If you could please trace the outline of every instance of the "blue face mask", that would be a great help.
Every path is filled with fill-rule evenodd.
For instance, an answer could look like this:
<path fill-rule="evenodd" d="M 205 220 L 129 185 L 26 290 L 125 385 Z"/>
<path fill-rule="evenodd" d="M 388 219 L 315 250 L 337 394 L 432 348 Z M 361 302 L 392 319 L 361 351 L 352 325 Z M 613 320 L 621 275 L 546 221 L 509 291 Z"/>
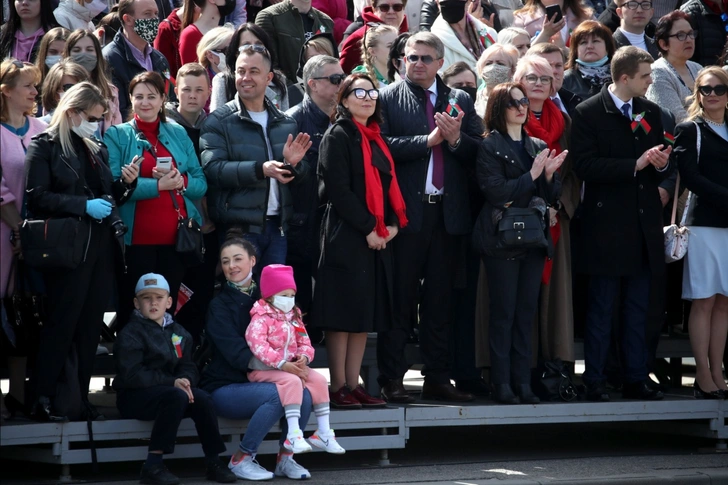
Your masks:
<path fill-rule="evenodd" d="M 604 66 L 609 60 L 607 55 L 604 56 L 604 57 L 597 61 L 590 62 L 586 62 L 576 58 L 576 62 L 581 66 L 586 67 L 596 68 Z"/>

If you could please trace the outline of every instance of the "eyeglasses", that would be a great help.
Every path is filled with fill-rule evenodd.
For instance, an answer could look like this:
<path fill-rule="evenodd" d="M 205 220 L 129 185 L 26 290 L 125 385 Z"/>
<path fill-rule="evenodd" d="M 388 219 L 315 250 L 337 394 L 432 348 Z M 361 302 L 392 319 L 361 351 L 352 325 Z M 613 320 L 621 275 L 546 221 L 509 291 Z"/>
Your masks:
<path fill-rule="evenodd" d="M 89 116 L 87 112 L 85 110 L 81 110 L 86 116 L 86 120 L 91 123 L 94 123 L 102 121 L 103 118 L 96 118 Z"/>
<path fill-rule="evenodd" d="M 548 76 L 539 76 L 532 74 L 531 74 L 524 77 L 525 81 L 529 84 L 535 85 L 539 80 L 541 84 L 545 85 L 549 85 L 552 81 L 552 77 Z"/>
<path fill-rule="evenodd" d="M 721 96 L 725 95 L 728 91 L 728 87 L 724 84 L 720 84 L 715 86 L 706 85 L 698 87 L 699 92 L 704 96 L 708 96 L 712 93 L 715 93 L 716 96 Z"/>
<path fill-rule="evenodd" d="M 507 108 L 512 108 L 518 110 L 519 110 L 521 106 L 528 108 L 530 104 L 530 102 L 528 98 L 524 97 L 525 98 L 517 99 L 511 99 L 507 104 Z"/>
<path fill-rule="evenodd" d="M 435 60 L 437 60 L 430 55 L 423 55 L 421 56 L 412 54 L 404 57 L 408 62 L 409 62 L 414 64 L 421 60 L 425 65 L 429 65 Z"/>
<path fill-rule="evenodd" d="M 400 3 L 401 4 L 381 4 L 377 6 L 377 9 L 384 13 L 388 13 L 389 12 L 390 8 L 395 12 L 400 12 L 404 9 L 404 5 Z"/>
<path fill-rule="evenodd" d="M 320 77 L 315 77 L 310 79 L 317 80 L 328 80 L 331 84 L 336 85 L 340 85 L 342 81 L 346 78 L 346 74 L 332 74 L 332 75 Z"/>
<path fill-rule="evenodd" d="M 345 97 L 348 97 L 352 92 L 357 99 L 363 100 L 366 98 L 367 94 L 371 100 L 377 100 L 380 92 L 376 89 L 372 89 L 368 90 L 362 88 L 358 88 L 349 91 Z"/>
<path fill-rule="evenodd" d="M 64 92 L 66 92 L 74 86 L 74 84 L 70 84 L 71 83 L 67 84 L 63 84 L 61 87 Z"/>
<path fill-rule="evenodd" d="M 637 2 L 639 1 L 628 1 L 622 5 L 622 8 L 626 8 L 630 10 L 637 10 L 638 6 L 644 11 L 653 9 L 653 3 L 649 1 Z"/>
<path fill-rule="evenodd" d="M 679 32 L 675 34 L 668 35 L 668 39 L 670 37 L 676 37 L 678 41 L 684 41 L 689 37 L 692 39 L 696 39 L 698 35 L 698 31 L 692 30 L 688 32 Z"/>
<path fill-rule="evenodd" d="M 245 51 L 251 51 L 264 54 L 269 57 L 271 56 L 265 46 L 260 44 L 242 44 L 238 49 L 238 53 Z"/>
<path fill-rule="evenodd" d="M 17 60 L 13 60 L 11 63 L 13 66 L 19 69 L 23 69 L 25 67 L 34 67 L 34 64 Z M 10 73 L 10 70 L 7 70 L 0 78 L 0 83 L 4 79 L 6 75 Z"/>

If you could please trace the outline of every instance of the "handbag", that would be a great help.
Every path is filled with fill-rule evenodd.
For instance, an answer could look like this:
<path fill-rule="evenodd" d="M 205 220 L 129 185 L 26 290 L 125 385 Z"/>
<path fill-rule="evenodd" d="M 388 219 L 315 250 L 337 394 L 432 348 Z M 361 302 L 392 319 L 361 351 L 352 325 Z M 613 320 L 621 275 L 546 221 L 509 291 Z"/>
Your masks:
<path fill-rule="evenodd" d="M 61 218 L 35 219 L 25 219 L 20 227 L 22 254 L 25 261 L 29 266 L 41 270 L 73 270 L 84 260 L 90 237 L 90 225 L 84 218 L 74 217 L 59 217 Z"/>
<path fill-rule="evenodd" d="M 532 375 L 532 387 L 533 391 L 541 400 L 549 402 L 561 401 L 568 402 L 575 400 L 578 395 L 576 388 L 571 380 L 569 371 L 567 365 L 559 359 L 545 361 L 535 369 Z"/>
<path fill-rule="evenodd" d="M 509 207 L 503 212 L 502 217 L 498 223 L 498 248 L 528 249 L 533 248 L 544 248 L 548 247 L 546 236 L 543 223 L 543 216 L 540 211 L 534 208 L 521 208 Z"/>
<path fill-rule="evenodd" d="M 664 228 L 665 259 L 666 263 L 676 262 L 683 258 L 687 252 L 689 239 L 689 228 L 684 225 L 688 211 L 684 210 L 682 219 L 679 225 L 675 223 L 677 207 L 677 201 L 679 193 L 680 175 L 678 174 L 675 191 L 670 225 Z"/>
<path fill-rule="evenodd" d="M 39 274 L 35 273 L 26 266 L 25 262 L 16 256 L 12 261 L 6 288 L 9 288 L 11 279 L 14 281 L 13 292 L 2 299 L 2 303 L 5 313 L 7 328 L 4 328 L 8 340 L 13 347 L 12 355 L 26 356 L 34 353 L 40 338 L 40 333 L 46 317 L 46 300 L 42 287 L 42 281 Z"/>
<path fill-rule="evenodd" d="M 204 262 L 205 247 L 201 227 L 195 219 L 190 217 L 183 217 L 174 195 L 171 190 L 169 193 L 178 216 L 177 233 L 175 247 L 177 252 L 187 264 L 191 266 Z"/>

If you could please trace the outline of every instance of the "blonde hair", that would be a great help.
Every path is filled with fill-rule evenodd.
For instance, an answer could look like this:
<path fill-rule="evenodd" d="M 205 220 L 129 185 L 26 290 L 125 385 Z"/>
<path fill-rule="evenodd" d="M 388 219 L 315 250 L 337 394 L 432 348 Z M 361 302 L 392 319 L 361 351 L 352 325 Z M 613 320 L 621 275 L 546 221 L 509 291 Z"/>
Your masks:
<path fill-rule="evenodd" d="M 43 83 L 41 102 L 44 109 L 48 113 L 54 110 L 58 104 L 58 92 L 62 87 L 62 80 L 64 76 L 72 77 L 76 83 L 87 81 L 89 80 L 89 75 L 85 68 L 76 63 L 70 58 L 63 59 L 50 69 Z"/>
<path fill-rule="evenodd" d="M 399 33 L 397 29 L 391 26 L 385 24 L 381 24 L 366 29 L 362 38 L 362 55 L 361 57 L 362 63 L 371 79 L 376 81 L 378 78 L 374 66 L 374 60 L 369 50 L 375 48 L 379 45 L 381 37 L 386 34 L 392 34 L 396 37 Z M 386 75 L 386 73 L 381 73 L 382 77 Z"/>
<path fill-rule="evenodd" d="M 4 88 L 12 89 L 16 87 L 21 76 L 26 75 L 32 76 L 32 81 L 34 85 L 38 85 L 41 80 L 41 72 L 37 67 L 29 63 L 25 63 L 14 59 L 7 59 L 0 64 L 0 92 Z M 4 122 L 8 121 L 8 108 L 5 99 L 5 94 L 0 93 L 0 122 Z M 32 116 L 36 109 L 35 104 L 32 109 L 22 114 L 26 116 Z"/>
<path fill-rule="evenodd" d="M 225 24 L 224 26 L 214 28 L 207 32 L 200 41 L 196 51 L 199 63 L 207 69 L 210 65 L 209 61 L 206 56 L 207 52 L 213 50 L 218 49 L 222 46 L 230 43 L 234 32 L 233 24 Z"/>
<path fill-rule="evenodd" d="M 513 45 L 513 41 L 520 35 L 526 36 L 530 41 L 531 37 L 525 29 L 517 27 L 507 27 L 498 32 L 498 43 L 510 45 Z"/>
<path fill-rule="evenodd" d="M 532 71 L 539 77 L 544 76 L 551 78 L 549 96 L 553 96 L 555 93 L 555 86 L 553 80 L 553 71 L 548 61 L 543 57 L 533 54 L 528 54 L 521 58 L 518 62 L 514 76 L 514 81 L 525 85 L 525 76 Z"/>
<path fill-rule="evenodd" d="M 513 45 L 505 44 L 499 42 L 490 46 L 485 50 L 476 63 L 476 71 L 479 78 L 482 79 L 482 74 L 488 60 L 492 57 L 499 54 L 504 54 L 510 62 L 511 73 L 515 72 L 515 69 L 519 59 L 519 52 Z"/>
<path fill-rule="evenodd" d="M 716 66 L 709 66 L 702 69 L 698 74 L 694 82 L 694 93 L 686 98 L 690 103 L 687 109 L 687 117 L 686 121 L 691 121 L 699 117 L 703 117 L 704 115 L 701 99 L 702 99 L 702 94 L 700 94 L 699 89 L 702 80 L 706 77 L 710 75 L 717 77 L 724 85 L 728 86 L 728 73 L 720 67 Z"/>
<path fill-rule="evenodd" d="M 64 155 L 75 158 L 76 154 L 71 139 L 71 130 L 72 124 L 70 120 L 69 111 L 88 111 L 92 109 L 96 106 L 102 106 L 105 112 L 109 109 L 107 101 L 99 89 L 89 82 L 81 82 L 68 90 L 60 101 L 55 111 L 47 128 L 48 132 L 55 132 L 58 136 Z M 99 152 L 99 146 L 93 141 L 84 137 L 82 140 L 90 151 L 95 154 Z"/>
<path fill-rule="evenodd" d="M 314 37 L 308 41 L 304 44 L 304 48 L 313 47 L 316 52 L 320 55 L 326 55 L 332 57 L 337 57 L 334 51 L 334 46 L 332 42 L 327 38 L 323 37 Z"/>

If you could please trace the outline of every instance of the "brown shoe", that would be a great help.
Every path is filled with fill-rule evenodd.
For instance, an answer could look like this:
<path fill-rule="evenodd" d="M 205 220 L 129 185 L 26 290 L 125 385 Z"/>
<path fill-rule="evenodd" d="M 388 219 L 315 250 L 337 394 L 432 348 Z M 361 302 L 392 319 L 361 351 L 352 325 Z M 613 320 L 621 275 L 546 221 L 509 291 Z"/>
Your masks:
<path fill-rule="evenodd" d="M 345 385 L 335 392 L 329 391 L 330 405 L 335 408 L 346 409 L 361 409 L 362 405 L 352 394 L 350 388 Z"/>
<path fill-rule="evenodd" d="M 409 395 L 405 389 L 401 379 L 397 379 L 395 380 L 391 380 L 381 388 L 381 395 L 384 400 L 391 403 L 412 403 L 416 400 Z"/>
<path fill-rule="evenodd" d="M 457 402 L 468 402 L 474 400 L 474 396 L 472 394 L 459 391 L 449 382 L 441 383 L 433 383 L 426 380 L 425 381 L 422 388 L 421 397 L 424 400 L 433 400 Z"/>
<path fill-rule="evenodd" d="M 359 385 L 351 391 L 351 395 L 358 401 L 359 401 L 364 408 L 377 408 L 386 406 L 386 401 L 378 398 L 373 397 L 360 385 Z"/>

